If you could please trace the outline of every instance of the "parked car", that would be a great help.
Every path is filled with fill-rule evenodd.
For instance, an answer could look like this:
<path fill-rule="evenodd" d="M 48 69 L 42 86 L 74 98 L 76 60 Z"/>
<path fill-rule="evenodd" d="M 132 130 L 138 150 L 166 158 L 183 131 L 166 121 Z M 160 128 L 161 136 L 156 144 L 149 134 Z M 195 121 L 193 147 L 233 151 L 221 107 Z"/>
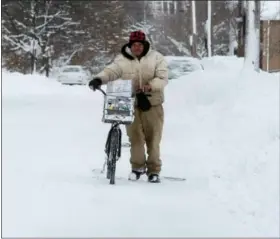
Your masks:
<path fill-rule="evenodd" d="M 83 85 L 87 84 L 91 77 L 91 75 L 89 71 L 84 67 L 79 65 L 66 65 L 68 66 L 63 66 L 59 71 L 57 75 L 57 80 L 63 84 L 74 85 Z"/>
<path fill-rule="evenodd" d="M 167 56 L 166 59 L 168 63 L 169 74 L 168 79 L 169 77 L 169 80 L 178 78 L 181 76 L 189 74 L 194 71 L 204 70 L 203 69 L 203 67 L 199 60 L 199 59 L 194 58 L 190 57 L 177 57 Z"/>

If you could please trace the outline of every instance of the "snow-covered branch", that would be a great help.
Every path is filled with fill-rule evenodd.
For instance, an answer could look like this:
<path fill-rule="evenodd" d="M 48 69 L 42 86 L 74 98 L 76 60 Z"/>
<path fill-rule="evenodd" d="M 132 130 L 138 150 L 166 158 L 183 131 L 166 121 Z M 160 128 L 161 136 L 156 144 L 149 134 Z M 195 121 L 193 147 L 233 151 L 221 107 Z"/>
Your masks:
<path fill-rule="evenodd" d="M 16 40 L 15 38 L 11 38 L 6 35 L 3 35 L 3 39 L 4 39 L 10 42 L 11 44 L 12 46 L 13 44 L 14 50 L 16 50 L 20 49 L 24 51 L 24 52 L 31 53 L 31 49 L 29 44 L 25 44 L 22 40 Z"/>
<path fill-rule="evenodd" d="M 38 26 L 36 26 L 36 29 L 41 29 L 45 27 L 46 26 L 56 18 L 61 12 L 62 11 L 58 11 L 57 13 L 51 16 L 48 16 L 47 20 L 48 18 L 48 20 L 42 24 Z"/>
<path fill-rule="evenodd" d="M 13 3 L 6 5 L 3 12 L 6 14 L 6 20 L 2 22 L 5 36 L 3 38 L 10 47 L 10 50 L 18 51 L 19 50 L 29 53 L 32 57 L 32 69 L 36 69 L 35 64 L 36 59 L 40 59 L 43 62 L 49 62 L 48 58 L 50 49 L 49 44 L 50 38 L 57 33 L 60 33 L 73 26 L 77 26 L 80 22 L 73 22 L 68 12 L 64 9 L 63 4 L 65 3 L 58 4 L 51 6 L 52 2 L 43 0 L 31 0 L 29 3 L 16 0 L 17 6 Z M 16 13 L 19 6 L 22 10 L 22 15 Z M 46 65 L 50 63 L 42 63 Z"/>
<path fill-rule="evenodd" d="M 175 46 L 178 51 L 182 53 L 186 56 L 191 56 L 191 54 L 189 50 L 190 49 L 188 49 L 184 46 L 182 42 L 179 42 L 173 38 L 172 39 L 169 35 L 167 38 L 169 39 L 171 43 Z"/>

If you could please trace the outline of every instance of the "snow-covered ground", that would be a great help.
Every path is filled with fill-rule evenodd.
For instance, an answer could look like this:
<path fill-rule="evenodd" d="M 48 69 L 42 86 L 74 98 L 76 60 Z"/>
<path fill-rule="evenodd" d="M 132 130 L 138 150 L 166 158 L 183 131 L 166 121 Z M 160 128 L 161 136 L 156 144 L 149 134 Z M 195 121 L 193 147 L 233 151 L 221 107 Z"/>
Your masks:
<path fill-rule="evenodd" d="M 164 236 L 168 237 L 185 236 L 205 236 L 209 237 L 224 236 L 279 237 L 279 74 L 241 72 L 242 61 L 232 57 L 214 57 L 210 59 L 202 59 L 205 72 L 196 72 L 170 82 L 166 89 L 165 118 L 165 125 L 162 145 L 163 175 L 187 177 L 186 182 L 176 182 L 164 181 L 160 184 L 149 184 L 145 182 L 130 182 L 126 180 L 117 180 L 115 185 L 109 185 L 104 176 L 94 179 L 91 170 L 102 166 L 104 157 L 104 145 L 110 125 L 101 123 L 103 96 L 98 92 L 92 92 L 85 86 L 62 86 L 54 80 L 42 77 L 3 72 L 2 79 L 2 127 L 2 174 L 3 237 L 55 237 Z M 129 148 L 124 148 L 122 159 L 117 163 L 117 175 L 126 178 L 129 172 Z"/>

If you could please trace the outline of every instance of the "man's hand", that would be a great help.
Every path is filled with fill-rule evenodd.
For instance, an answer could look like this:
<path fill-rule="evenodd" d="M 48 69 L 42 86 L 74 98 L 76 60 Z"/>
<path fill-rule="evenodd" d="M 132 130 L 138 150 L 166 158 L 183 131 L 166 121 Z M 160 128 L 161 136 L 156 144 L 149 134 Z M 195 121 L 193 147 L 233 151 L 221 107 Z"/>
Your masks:
<path fill-rule="evenodd" d="M 143 91 L 146 92 L 150 92 L 151 90 L 151 86 L 148 84 L 147 84 L 143 86 Z"/>
<path fill-rule="evenodd" d="M 99 88 L 102 84 L 102 82 L 100 78 L 98 77 L 96 77 L 92 79 L 89 83 L 89 88 L 93 90 L 94 91 Z"/>
<path fill-rule="evenodd" d="M 150 92 L 151 90 L 151 86 L 148 84 L 145 85 L 141 87 L 143 88 L 138 87 L 140 86 L 138 85 L 135 86 L 136 90 L 136 92 Z"/>

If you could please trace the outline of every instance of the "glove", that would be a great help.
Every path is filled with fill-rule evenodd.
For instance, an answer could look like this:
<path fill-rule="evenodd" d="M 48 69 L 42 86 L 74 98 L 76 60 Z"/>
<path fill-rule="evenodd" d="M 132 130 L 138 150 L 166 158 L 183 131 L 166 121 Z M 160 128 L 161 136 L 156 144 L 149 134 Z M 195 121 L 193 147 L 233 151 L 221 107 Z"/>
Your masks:
<path fill-rule="evenodd" d="M 136 95 L 137 101 L 137 106 L 143 111 L 147 111 L 151 108 L 151 104 L 147 96 L 142 90 L 140 93 L 139 91 Z"/>
<path fill-rule="evenodd" d="M 94 91 L 99 88 L 100 88 L 100 87 L 102 84 L 102 80 L 98 77 L 94 78 L 89 82 L 89 88 L 93 90 Z"/>

